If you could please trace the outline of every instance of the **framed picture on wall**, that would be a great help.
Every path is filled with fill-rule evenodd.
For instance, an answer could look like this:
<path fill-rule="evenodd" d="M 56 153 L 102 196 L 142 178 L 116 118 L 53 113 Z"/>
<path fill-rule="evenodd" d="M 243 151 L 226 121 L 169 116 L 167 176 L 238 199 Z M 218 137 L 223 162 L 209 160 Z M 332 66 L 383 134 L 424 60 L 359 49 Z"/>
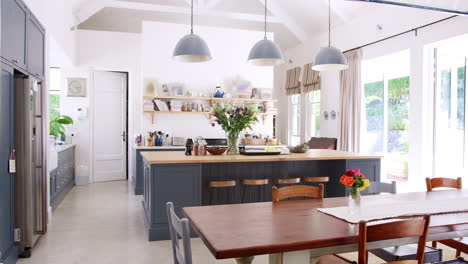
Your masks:
<path fill-rule="evenodd" d="M 70 97 L 86 97 L 86 79 L 84 78 L 67 78 L 67 96 Z"/>

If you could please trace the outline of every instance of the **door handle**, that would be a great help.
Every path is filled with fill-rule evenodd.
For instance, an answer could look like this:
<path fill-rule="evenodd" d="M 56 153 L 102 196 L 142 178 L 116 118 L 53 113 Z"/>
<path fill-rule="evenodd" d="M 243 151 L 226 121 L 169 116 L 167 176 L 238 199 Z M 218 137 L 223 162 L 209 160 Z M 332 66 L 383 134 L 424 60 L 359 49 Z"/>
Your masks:
<path fill-rule="evenodd" d="M 20 62 L 16 59 L 11 60 L 15 63 L 19 63 Z"/>
<path fill-rule="evenodd" d="M 122 131 L 124 132 L 121 134 L 123 142 L 126 142 L 126 131 Z"/>

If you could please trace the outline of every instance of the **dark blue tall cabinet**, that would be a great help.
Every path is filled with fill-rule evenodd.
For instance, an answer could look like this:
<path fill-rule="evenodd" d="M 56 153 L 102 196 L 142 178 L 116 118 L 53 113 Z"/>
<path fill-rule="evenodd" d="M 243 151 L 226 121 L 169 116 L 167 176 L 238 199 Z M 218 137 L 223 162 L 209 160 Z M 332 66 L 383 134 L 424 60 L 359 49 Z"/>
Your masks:
<path fill-rule="evenodd" d="M 0 96 L 0 264 L 15 264 L 18 257 L 18 251 L 15 242 L 14 230 L 17 226 L 15 219 L 15 189 L 14 174 L 9 173 L 9 160 L 11 151 L 14 147 L 14 83 L 15 74 L 19 74 L 25 76 L 32 76 L 44 82 L 45 70 L 44 64 L 45 58 L 45 29 L 39 22 L 22 0 L 0 0 L 0 28 L 1 60 L 0 65 L 1 69 Z"/>
<path fill-rule="evenodd" d="M 12 67 L 2 63 L 1 68 L 0 106 L 0 263 L 7 264 L 16 263 L 18 253 L 14 244 L 14 197 L 14 179 L 13 174 L 9 174 L 9 165 L 8 161 L 10 157 L 10 153 L 13 147 L 13 89 L 14 71 Z"/>

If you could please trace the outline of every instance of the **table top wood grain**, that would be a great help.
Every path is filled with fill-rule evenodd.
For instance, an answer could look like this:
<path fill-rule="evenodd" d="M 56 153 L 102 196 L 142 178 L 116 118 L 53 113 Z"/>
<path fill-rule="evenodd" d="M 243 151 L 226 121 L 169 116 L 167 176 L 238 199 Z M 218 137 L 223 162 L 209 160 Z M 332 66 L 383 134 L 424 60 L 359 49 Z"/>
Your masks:
<path fill-rule="evenodd" d="M 275 203 L 272 202 L 183 208 L 184 215 L 189 219 L 191 224 L 214 256 L 218 259 L 241 257 L 337 246 L 353 244 L 358 242 L 358 226 L 320 212 L 316 208 L 347 206 L 349 197 L 329 198 L 321 200 L 294 200 Z M 463 190 L 447 190 L 430 193 L 422 192 L 391 195 L 367 196 L 362 197 L 362 203 L 386 203 L 390 200 L 408 201 L 421 200 L 427 201 L 443 199 L 452 199 L 460 197 L 468 197 L 468 189 Z M 468 214 L 450 214 L 448 215 L 436 215 L 431 218 L 431 227 L 430 232 L 435 234 L 457 230 L 468 230 Z"/>
<path fill-rule="evenodd" d="M 146 162 L 150 164 L 179 164 L 202 163 L 219 163 L 242 162 L 257 162 L 292 161 L 324 160 L 335 160 L 358 159 L 380 159 L 382 156 L 332 150 L 318 149 L 308 150 L 308 153 L 294 153 L 290 155 L 261 155 L 257 156 L 235 155 L 218 155 L 196 156 L 188 156 L 181 152 L 171 152 L 167 151 L 153 152 L 142 152 L 141 155 Z"/>

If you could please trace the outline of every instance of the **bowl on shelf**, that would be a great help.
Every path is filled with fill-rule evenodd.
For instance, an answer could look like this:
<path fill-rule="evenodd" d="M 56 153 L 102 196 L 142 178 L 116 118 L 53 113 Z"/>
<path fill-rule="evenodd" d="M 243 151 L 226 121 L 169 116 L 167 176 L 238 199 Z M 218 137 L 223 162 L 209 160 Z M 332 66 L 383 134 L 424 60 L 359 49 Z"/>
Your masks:
<path fill-rule="evenodd" d="M 309 150 L 309 146 L 306 144 L 301 144 L 303 145 L 292 146 L 288 146 L 289 149 L 291 153 L 305 153 Z"/>
<path fill-rule="evenodd" d="M 221 155 L 225 153 L 228 149 L 228 147 L 223 147 L 219 146 L 215 147 L 211 146 L 209 146 L 208 145 L 207 150 L 211 155 Z"/>

